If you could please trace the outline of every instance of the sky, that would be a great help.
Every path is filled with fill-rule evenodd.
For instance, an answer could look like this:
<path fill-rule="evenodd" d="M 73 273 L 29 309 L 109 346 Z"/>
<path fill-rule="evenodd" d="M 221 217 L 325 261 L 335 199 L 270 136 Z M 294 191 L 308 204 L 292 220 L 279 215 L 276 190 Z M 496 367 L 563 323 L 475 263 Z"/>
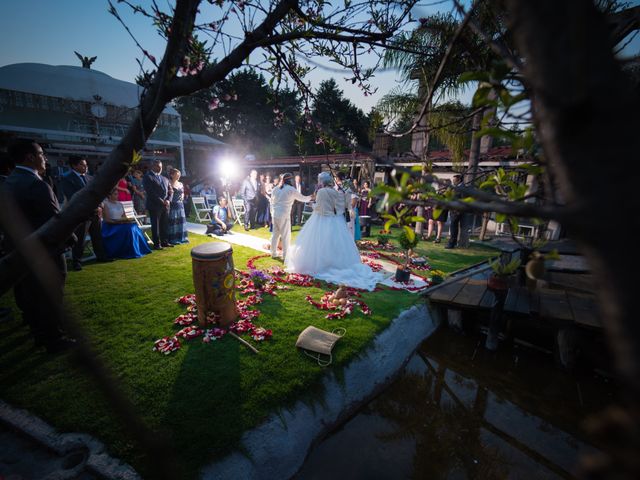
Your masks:
<path fill-rule="evenodd" d="M 140 69 L 135 61 L 142 56 L 131 38 L 113 16 L 108 13 L 108 4 L 106 0 L 0 0 L 0 66 L 16 63 L 31 62 L 58 65 L 80 65 L 74 50 L 85 56 L 98 56 L 92 67 L 115 78 L 133 82 Z M 333 77 L 351 101 L 366 112 L 386 93 L 398 85 L 400 78 L 392 71 L 378 73 L 372 83 L 379 90 L 373 95 L 365 98 L 359 90 L 344 79 L 349 75 L 318 69 L 310 75 L 312 85 L 317 86 L 321 80 Z M 128 9 L 120 8 L 127 25 L 145 48 L 159 59 L 164 49 L 164 40 L 158 36 L 149 19 L 128 13 Z M 433 3 L 437 5 L 417 7 L 414 17 L 422 17 L 442 8 L 450 10 L 451 2 L 443 3 L 432 0 L 426 0 L 423 4 Z M 624 50 L 627 55 L 636 55 L 640 53 L 640 35 Z M 473 92 L 467 92 L 460 100 L 468 104 Z M 159 5 L 165 5 L 168 0 L 159 0 Z M 640 4 L 640 0 L 634 0 L 631 4 Z M 149 0 L 141 0 L 143 5 Z"/>
<path fill-rule="evenodd" d="M 77 51 L 84 56 L 98 56 L 92 67 L 115 78 L 133 82 L 140 71 L 135 59 L 141 57 L 140 52 L 131 38 L 113 16 L 108 13 L 107 0 L 0 0 L 0 66 L 16 63 L 31 62 L 58 65 L 81 65 L 73 51 Z M 379 88 L 373 96 L 364 97 L 359 89 L 345 80 L 349 72 L 342 74 L 317 68 L 309 77 L 313 85 L 317 86 L 323 79 L 334 78 L 347 97 L 366 112 L 386 93 L 398 84 L 397 74 L 391 71 L 377 73 L 373 84 Z M 129 27 L 145 48 L 159 59 L 164 49 L 164 40 L 159 37 L 148 18 L 130 14 L 123 6 L 120 11 Z M 439 7 L 419 7 L 415 16 L 424 16 Z M 159 6 L 166 4 L 166 0 L 160 0 Z M 149 4 L 147 0 L 133 3 Z"/>

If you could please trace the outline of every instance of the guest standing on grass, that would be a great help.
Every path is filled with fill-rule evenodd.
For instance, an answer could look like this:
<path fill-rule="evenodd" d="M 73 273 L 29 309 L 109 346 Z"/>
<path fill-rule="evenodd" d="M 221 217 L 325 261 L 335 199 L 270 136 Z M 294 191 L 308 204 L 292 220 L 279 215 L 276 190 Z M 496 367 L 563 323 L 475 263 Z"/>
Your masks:
<path fill-rule="evenodd" d="M 360 202 L 359 211 L 360 215 L 364 216 L 368 216 L 370 211 L 372 199 L 368 197 L 371 191 L 370 184 L 368 181 L 364 181 L 363 186 L 360 192 Z"/>
<path fill-rule="evenodd" d="M 351 207 L 350 212 L 352 215 L 353 220 L 353 224 L 354 240 L 356 241 L 361 240 L 361 231 L 359 218 L 360 218 L 359 210 L 360 202 L 360 196 L 356 192 L 354 182 L 354 190 L 351 196 Z"/>
<path fill-rule="evenodd" d="M 144 189 L 143 180 L 143 175 L 141 170 L 135 169 L 132 174 L 130 181 L 132 189 L 133 195 L 133 202 L 135 211 L 139 215 L 145 215 L 145 198 L 146 198 Z"/>
<path fill-rule="evenodd" d="M 247 231 L 251 228 L 255 227 L 256 223 L 257 209 L 257 204 L 259 197 L 260 185 L 257 174 L 257 170 L 252 169 L 248 177 L 243 182 L 240 191 L 240 195 L 244 201 L 245 212 L 244 213 L 244 227 Z"/>
<path fill-rule="evenodd" d="M 291 233 L 291 215 L 292 207 L 295 201 L 302 202 L 307 202 L 312 200 L 312 196 L 305 196 L 298 192 L 293 185 L 293 175 L 290 173 L 285 173 L 282 177 L 281 184 L 272 191 L 273 225 L 273 230 L 271 240 L 271 254 L 273 258 L 276 258 L 278 242 L 282 240 L 283 259 L 286 259 Z"/>
<path fill-rule="evenodd" d="M 161 175 L 162 169 L 162 162 L 159 160 L 153 160 L 151 164 L 150 169 L 143 178 L 143 182 L 146 195 L 146 206 L 149 213 L 154 249 L 161 250 L 165 247 L 173 246 L 168 242 L 168 215 L 173 191 L 168 179 Z"/>
<path fill-rule="evenodd" d="M 76 229 L 74 233 L 78 239 L 72 250 L 72 265 L 73 270 L 78 271 L 82 270 L 82 266 L 81 259 L 83 255 L 86 243 L 85 239 L 88 232 L 92 246 L 98 262 L 108 262 L 109 259 L 105 252 L 102 242 L 100 212 L 98 207 L 92 214 L 87 221 L 81 222 Z M 88 166 L 86 159 L 78 156 L 69 157 L 69 163 L 71 171 L 66 174 L 59 183 L 59 187 L 62 191 L 62 196 L 68 201 L 72 199 L 74 195 L 86 186 L 91 179 L 87 174 Z"/>
<path fill-rule="evenodd" d="M 450 229 L 450 237 L 445 249 L 455 249 L 458 243 L 458 237 L 462 223 L 464 213 L 456 210 L 449 211 Z M 462 177 L 459 173 L 453 176 L 452 183 L 453 181 L 454 198 L 457 199 L 461 197 L 459 190 L 462 184 Z"/>
<path fill-rule="evenodd" d="M 131 185 L 129 181 L 126 176 L 119 180 L 117 185 L 118 197 L 118 201 L 132 201 L 131 189 Z"/>
<path fill-rule="evenodd" d="M 258 226 L 268 227 L 270 220 L 270 205 L 269 198 L 267 194 L 266 185 L 266 177 L 263 173 L 259 177 L 259 184 L 258 209 L 256 221 Z"/>
<path fill-rule="evenodd" d="M 185 216 L 188 218 L 191 213 L 191 208 L 192 204 L 191 199 L 191 189 L 190 182 L 185 178 L 183 178 L 184 194 L 184 200 L 183 200 Z"/>
<path fill-rule="evenodd" d="M 170 184 L 172 188 L 173 194 L 170 204 L 169 217 L 169 227 L 168 240 L 170 244 L 175 245 L 185 243 L 190 243 L 187 237 L 186 222 L 186 217 L 184 209 L 184 185 L 180 181 L 181 171 L 175 168 L 170 168 L 169 171 Z"/>
<path fill-rule="evenodd" d="M 274 186 L 272 178 L 270 174 L 267 174 L 265 178 L 264 189 L 264 194 L 266 198 L 267 202 L 266 207 L 265 227 L 268 227 L 271 232 L 272 226 L 272 222 L 271 209 L 272 211 L 271 202 L 271 197 Z"/>
<path fill-rule="evenodd" d="M 41 277 L 30 271 L 15 283 L 14 290 L 16 303 L 22 314 L 24 322 L 28 324 L 34 337 L 36 346 L 44 346 L 49 353 L 56 353 L 74 346 L 75 340 L 64 336 L 61 326 L 61 318 L 55 313 L 62 303 L 67 270 L 63 252 L 64 246 L 41 244 L 43 251 L 53 268 L 45 270 L 36 257 L 31 259 L 36 262 L 35 268 L 40 268 Z M 16 165 L 14 169 L 1 186 L 1 192 L 11 203 L 3 202 L 2 208 L 11 209 L 11 214 L 25 222 L 25 236 L 30 235 L 53 217 L 59 214 L 60 209 L 56 196 L 51 188 L 40 176 L 45 170 L 46 156 L 41 146 L 33 140 L 21 139 L 11 146 L 9 152 Z M 8 231 L 5 231 L 5 251 L 10 252 L 25 241 L 25 237 L 11 238 Z"/>
<path fill-rule="evenodd" d="M 305 204 L 301 202 L 297 202 L 293 205 L 292 212 L 292 225 L 302 225 L 302 220 L 304 205 Z M 302 180 L 300 174 L 295 174 L 293 186 L 302 196 L 307 194 L 306 185 Z"/>

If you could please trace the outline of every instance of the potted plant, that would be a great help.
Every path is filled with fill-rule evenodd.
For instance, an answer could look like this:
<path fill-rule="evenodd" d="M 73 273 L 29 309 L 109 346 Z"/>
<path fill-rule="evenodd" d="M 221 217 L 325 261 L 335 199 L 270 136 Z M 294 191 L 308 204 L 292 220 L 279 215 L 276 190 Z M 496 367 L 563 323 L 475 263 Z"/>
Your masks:
<path fill-rule="evenodd" d="M 397 239 L 400 246 L 405 252 L 405 264 L 397 267 L 395 280 L 399 282 L 407 282 L 410 278 L 411 273 L 410 268 L 411 251 L 418 243 L 419 239 L 409 227 L 403 228 Z"/>
<path fill-rule="evenodd" d="M 444 280 L 445 273 L 441 271 L 435 269 L 430 271 L 431 277 L 430 275 L 431 283 L 434 285 L 441 284 Z"/>
<path fill-rule="evenodd" d="M 515 273 L 521 264 L 520 258 L 515 258 L 506 264 L 499 258 L 490 263 L 490 265 L 493 271 L 492 275 L 487 279 L 487 288 L 494 291 L 503 291 L 509 289 L 508 281 L 508 277 Z"/>

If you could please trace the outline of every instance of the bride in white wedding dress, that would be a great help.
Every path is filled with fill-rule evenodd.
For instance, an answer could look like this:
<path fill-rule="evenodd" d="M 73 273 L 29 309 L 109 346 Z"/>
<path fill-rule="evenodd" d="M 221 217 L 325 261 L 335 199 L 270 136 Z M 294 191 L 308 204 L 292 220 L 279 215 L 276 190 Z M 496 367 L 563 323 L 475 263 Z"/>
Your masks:
<path fill-rule="evenodd" d="M 285 261 L 287 272 L 307 274 L 328 282 L 372 291 L 385 277 L 382 273 L 373 272 L 370 267 L 362 263 L 353 235 L 349 231 L 343 213 L 346 205 L 344 193 L 335 190 L 331 187 L 333 183 L 331 175 L 325 171 L 318 176 L 319 188 L 313 213 L 300 232 L 295 242 L 291 247 Z"/>

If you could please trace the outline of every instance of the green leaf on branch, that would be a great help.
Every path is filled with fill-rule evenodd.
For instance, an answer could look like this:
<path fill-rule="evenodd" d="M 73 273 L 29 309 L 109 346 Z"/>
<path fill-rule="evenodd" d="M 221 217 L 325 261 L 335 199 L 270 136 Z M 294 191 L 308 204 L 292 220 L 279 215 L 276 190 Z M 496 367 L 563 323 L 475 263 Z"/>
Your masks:
<path fill-rule="evenodd" d="M 414 243 L 415 239 L 415 233 L 413 229 L 408 226 L 404 225 L 406 226 L 403 226 L 404 232 L 409 242 L 410 243 Z"/>
<path fill-rule="evenodd" d="M 472 106 L 475 108 L 482 106 L 486 106 L 488 103 L 488 97 L 493 87 L 488 86 L 484 86 L 477 89 L 473 97 Z"/>
<path fill-rule="evenodd" d="M 389 231 L 390 231 L 391 228 L 396 222 L 392 220 L 388 220 L 384 225 L 384 230 Z"/>
<path fill-rule="evenodd" d="M 486 189 L 491 189 L 493 190 L 495 188 L 496 184 L 495 180 L 491 179 L 492 180 L 485 180 L 485 181 L 481 183 L 479 188 L 483 190 Z"/>
<path fill-rule="evenodd" d="M 132 156 L 131 165 L 136 165 L 142 158 L 142 154 L 134 150 Z"/>
<path fill-rule="evenodd" d="M 435 207 L 433 210 L 433 218 L 436 220 L 440 217 L 443 212 L 443 209 L 441 208 Z"/>
<path fill-rule="evenodd" d="M 502 213 L 496 213 L 496 222 L 499 223 L 505 223 L 506 219 L 507 219 L 507 215 Z"/>
<path fill-rule="evenodd" d="M 489 73 L 485 71 L 469 71 L 461 74 L 458 79 L 459 83 L 464 83 L 473 81 L 484 82 L 489 82 L 491 78 Z"/>

